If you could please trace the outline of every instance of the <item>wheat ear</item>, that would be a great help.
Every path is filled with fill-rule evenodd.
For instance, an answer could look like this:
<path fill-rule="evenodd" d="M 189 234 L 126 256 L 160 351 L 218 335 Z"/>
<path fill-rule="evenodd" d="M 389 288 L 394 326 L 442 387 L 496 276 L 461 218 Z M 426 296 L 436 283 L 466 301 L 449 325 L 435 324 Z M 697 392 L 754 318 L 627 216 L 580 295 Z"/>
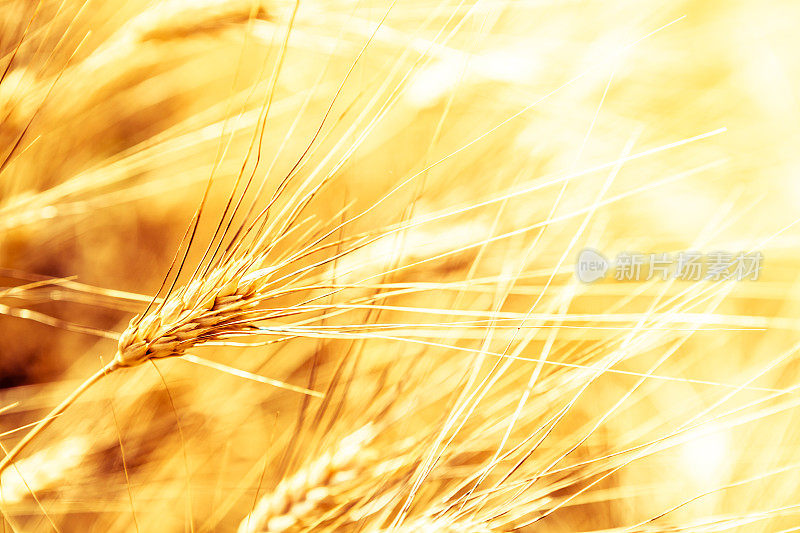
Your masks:
<path fill-rule="evenodd" d="M 342 439 L 334 451 L 325 453 L 309 465 L 288 478 L 281 481 L 274 491 L 261 498 L 251 513 L 241 521 L 237 533 L 281 532 L 290 528 L 306 517 L 320 504 L 330 496 L 335 486 L 355 478 L 366 466 L 368 462 L 364 456 L 370 456 L 366 448 L 376 435 L 375 426 L 368 424 Z"/>
<path fill-rule="evenodd" d="M 193 346 L 225 336 L 254 332 L 252 309 L 261 302 L 271 269 L 262 269 L 247 273 L 252 262 L 244 260 L 238 260 L 212 270 L 206 277 L 196 279 L 172 293 L 152 312 L 144 316 L 135 316 L 119 339 L 115 360 L 120 367 L 136 366 L 152 358 L 161 358 L 181 355 Z"/>
<path fill-rule="evenodd" d="M 84 382 L 35 426 L 25 436 L 0 463 L 0 474 L 10 465 L 23 449 L 57 417 L 76 401 L 78 397 L 106 375 L 120 368 L 137 366 L 151 359 L 180 356 L 189 348 L 222 337 L 256 332 L 254 323 L 260 318 L 251 311 L 264 299 L 270 275 L 274 272 L 273 268 L 254 269 L 259 262 L 250 254 L 244 258 L 232 261 L 211 271 L 206 277 L 197 279 L 174 291 L 149 314 L 136 316 L 119 338 L 117 351 L 113 360 Z M 314 392 L 286 386 L 291 389 L 310 393 Z"/>

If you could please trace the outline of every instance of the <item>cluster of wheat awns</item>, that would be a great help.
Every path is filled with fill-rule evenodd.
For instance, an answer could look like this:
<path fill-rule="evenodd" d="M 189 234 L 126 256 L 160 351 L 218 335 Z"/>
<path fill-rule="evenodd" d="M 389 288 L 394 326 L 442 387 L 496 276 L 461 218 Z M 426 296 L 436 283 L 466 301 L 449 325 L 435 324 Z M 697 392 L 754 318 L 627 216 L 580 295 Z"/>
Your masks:
<path fill-rule="evenodd" d="M 0 373 L 0 418 L 0 509 L 5 530 L 101 530 L 465 532 L 530 531 L 796 531 L 797 395 L 794 214 L 783 203 L 791 188 L 772 169 L 791 165 L 774 102 L 792 93 L 757 84 L 759 73 L 781 63 L 792 41 L 738 40 L 741 21 L 759 11 L 747 1 L 722 8 L 718 18 L 688 0 L 668 9 L 657 2 L 522 2 L 485 0 L 316 2 L 241 0 L 101 2 L 62 0 L 0 2 L 0 279 Z M 771 274 L 758 283 L 646 281 L 583 285 L 572 276 L 571 262 L 583 245 L 609 250 L 766 250 Z M 686 42 L 723 35 L 735 42 L 705 47 L 702 61 Z M 760 149 L 733 132 L 762 132 L 774 147 Z M 755 180 L 766 186 L 759 205 L 745 195 Z M 781 16 L 765 16 L 781 36 Z"/>

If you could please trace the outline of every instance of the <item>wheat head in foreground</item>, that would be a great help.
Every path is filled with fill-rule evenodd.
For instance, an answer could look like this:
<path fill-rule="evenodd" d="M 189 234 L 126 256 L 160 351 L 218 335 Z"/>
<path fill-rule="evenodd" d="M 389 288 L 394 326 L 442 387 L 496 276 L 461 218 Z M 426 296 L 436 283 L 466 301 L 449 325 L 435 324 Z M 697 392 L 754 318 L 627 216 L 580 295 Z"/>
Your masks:
<path fill-rule="evenodd" d="M 269 297 L 270 277 L 276 268 L 256 268 L 260 255 L 248 254 L 244 259 L 231 261 L 213 270 L 205 276 L 175 290 L 149 313 L 132 319 L 129 326 L 119 337 L 117 352 L 112 360 L 85 382 L 29 432 L 0 462 L 1 474 L 27 445 L 34 438 L 73 403 L 79 396 L 103 377 L 121 368 L 138 366 L 151 359 L 181 356 L 192 347 L 220 339 L 253 334 L 259 329 L 255 325 L 273 312 L 253 310 Z M 281 383 L 281 387 L 319 396 L 313 391 Z"/>
<path fill-rule="evenodd" d="M 133 319 L 128 327 L 121 335 L 112 368 L 136 366 L 148 360 L 181 355 L 195 345 L 229 336 L 246 334 L 255 329 L 250 311 L 265 298 L 264 288 L 268 285 L 270 270 L 248 271 L 245 262 L 239 262 L 214 270 L 204 279 L 197 280 L 176 290 L 153 312 L 144 317 L 138 316 Z"/>

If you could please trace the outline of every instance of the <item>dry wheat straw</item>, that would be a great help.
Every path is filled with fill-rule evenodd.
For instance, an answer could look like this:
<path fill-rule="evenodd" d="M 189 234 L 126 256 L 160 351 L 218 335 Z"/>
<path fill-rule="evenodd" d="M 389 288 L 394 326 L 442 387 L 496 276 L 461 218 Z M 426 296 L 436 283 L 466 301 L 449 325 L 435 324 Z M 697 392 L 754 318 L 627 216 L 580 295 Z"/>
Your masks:
<path fill-rule="evenodd" d="M 280 482 L 274 491 L 260 499 L 252 512 L 242 520 L 238 529 L 238 533 L 273 532 L 282 532 L 298 524 L 333 493 L 338 485 L 355 479 L 368 466 L 371 455 L 367 447 L 376 436 L 375 425 L 368 424 L 342 439 L 335 450 L 325 452 L 308 466 Z"/>
<path fill-rule="evenodd" d="M 402 525 L 387 531 L 391 531 L 394 533 L 429 533 L 433 532 L 440 533 L 499 533 L 500 530 L 489 528 L 482 524 L 458 521 L 454 521 L 447 519 L 437 519 L 425 518 L 416 520 L 406 525 Z"/>

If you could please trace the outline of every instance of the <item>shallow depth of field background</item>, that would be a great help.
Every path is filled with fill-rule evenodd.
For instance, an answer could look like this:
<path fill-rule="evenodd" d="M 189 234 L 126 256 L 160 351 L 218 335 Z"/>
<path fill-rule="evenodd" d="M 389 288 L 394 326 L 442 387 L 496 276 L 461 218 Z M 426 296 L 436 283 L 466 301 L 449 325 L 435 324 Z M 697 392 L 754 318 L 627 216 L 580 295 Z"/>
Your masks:
<path fill-rule="evenodd" d="M 319 415 L 320 401 L 180 360 L 150 364 L 115 374 L 97 385 L 27 449 L 20 470 L 35 499 L 12 469 L 2 475 L 4 531 L 234 531 L 257 500 L 345 436 L 372 420 L 381 429 L 363 458 L 384 468 L 362 468 L 294 530 L 382 531 L 389 528 L 473 369 L 480 382 L 452 442 L 412 500 L 407 524 L 463 493 L 462 481 L 490 464 L 497 450 L 519 449 L 489 472 L 482 488 L 500 484 L 476 512 L 498 530 L 555 531 L 786 531 L 800 523 L 797 338 L 800 193 L 798 143 L 800 68 L 799 5 L 790 1 L 465 1 L 301 1 L 272 98 L 255 175 L 267 198 L 303 153 L 344 78 L 348 76 L 301 175 L 334 172 L 335 181 L 307 206 L 307 214 L 331 226 L 368 207 L 409 176 L 415 178 L 337 236 L 375 231 L 419 216 L 432 218 L 317 269 L 320 279 L 361 285 L 321 303 L 375 294 L 377 283 L 418 289 L 375 301 L 324 323 L 330 332 L 368 323 L 393 324 L 389 331 L 338 338 L 295 338 L 256 347 L 215 346 L 196 349 L 207 359 L 287 382 L 329 392 L 330 405 Z M 37 2 L 7 0 L 0 4 L 0 291 L 0 410 L 0 442 L 7 451 L 23 431 L 116 352 L 112 338 L 158 289 L 212 173 L 212 193 L 187 263 L 199 261 L 240 171 L 253 172 L 256 152 L 247 156 L 295 4 L 282 1 Z M 613 257 L 617 252 L 761 251 L 766 259 L 760 280 L 721 284 L 658 281 L 579 283 L 572 274 L 575 257 L 587 245 Z M 5 290 L 47 278 L 59 280 L 20 290 Z M 540 443 L 537 432 L 564 412 Z M 279 246 L 300 247 L 302 231 Z M 491 353 L 513 353 L 521 358 L 500 362 Z"/>

